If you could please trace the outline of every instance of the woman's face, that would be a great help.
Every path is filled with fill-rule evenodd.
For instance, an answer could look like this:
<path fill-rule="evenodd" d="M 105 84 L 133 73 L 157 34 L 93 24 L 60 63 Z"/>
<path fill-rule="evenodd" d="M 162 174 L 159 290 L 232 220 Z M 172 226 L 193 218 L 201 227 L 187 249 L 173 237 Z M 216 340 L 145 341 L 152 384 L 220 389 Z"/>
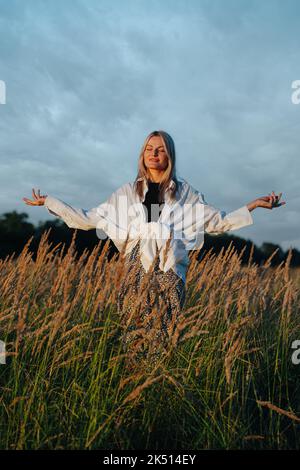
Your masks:
<path fill-rule="evenodd" d="M 166 169 L 168 165 L 168 157 L 164 149 L 162 138 L 159 136 L 152 136 L 149 140 L 145 148 L 144 155 L 144 163 L 147 168 L 155 170 L 159 170 L 161 171 Z"/>

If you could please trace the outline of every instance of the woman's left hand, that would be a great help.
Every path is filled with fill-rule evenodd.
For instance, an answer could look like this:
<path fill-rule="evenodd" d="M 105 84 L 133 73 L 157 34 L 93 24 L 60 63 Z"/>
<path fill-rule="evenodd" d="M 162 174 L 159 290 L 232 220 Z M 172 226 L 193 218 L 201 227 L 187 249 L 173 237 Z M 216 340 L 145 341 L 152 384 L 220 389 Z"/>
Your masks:
<path fill-rule="evenodd" d="M 279 202 L 280 199 L 283 193 L 279 193 L 279 195 L 276 195 L 274 191 L 267 196 L 263 196 L 256 199 L 248 204 L 247 203 L 247 207 L 250 211 L 256 208 L 260 207 L 268 209 L 271 209 L 279 207 L 287 203 L 284 201 Z"/>

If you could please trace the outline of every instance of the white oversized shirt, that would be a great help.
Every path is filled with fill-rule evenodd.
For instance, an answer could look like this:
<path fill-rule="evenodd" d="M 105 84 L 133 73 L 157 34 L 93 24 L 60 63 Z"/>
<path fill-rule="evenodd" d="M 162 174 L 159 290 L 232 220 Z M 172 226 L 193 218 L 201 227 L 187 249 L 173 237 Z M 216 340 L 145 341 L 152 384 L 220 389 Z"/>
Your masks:
<path fill-rule="evenodd" d="M 204 233 L 219 234 L 253 224 L 253 219 L 246 205 L 232 212 L 227 213 L 207 204 L 202 193 L 200 193 L 195 189 L 183 178 L 177 177 L 179 187 L 176 193 L 176 200 L 172 201 L 169 194 L 170 188 L 176 183 L 172 179 L 164 195 L 165 203 L 157 222 L 148 222 L 143 203 L 148 187 L 147 178 L 140 178 L 143 182 L 143 202 L 134 190 L 134 182 L 126 183 L 115 191 L 105 202 L 96 207 L 89 210 L 73 207 L 59 199 L 49 195 L 45 198 L 45 206 L 50 213 L 59 217 L 71 228 L 86 230 L 97 229 L 97 236 L 103 240 L 107 236 L 113 241 L 119 251 L 125 248 L 125 254 L 129 254 L 138 241 L 141 241 L 140 259 L 144 269 L 148 271 L 154 260 L 155 255 L 159 252 L 159 268 L 165 272 L 171 269 L 186 282 L 186 272 L 189 262 L 188 251 L 194 249 L 200 249 L 204 242 Z"/>

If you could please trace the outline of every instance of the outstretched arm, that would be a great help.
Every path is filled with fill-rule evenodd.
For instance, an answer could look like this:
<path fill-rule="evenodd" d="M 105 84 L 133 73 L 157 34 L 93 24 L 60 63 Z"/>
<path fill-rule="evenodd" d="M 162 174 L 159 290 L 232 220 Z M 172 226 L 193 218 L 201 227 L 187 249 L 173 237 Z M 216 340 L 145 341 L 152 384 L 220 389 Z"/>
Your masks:
<path fill-rule="evenodd" d="M 100 228 L 99 223 L 104 219 L 101 215 L 100 209 L 102 204 L 89 210 L 74 207 L 55 197 L 47 195 L 40 195 L 40 189 L 36 193 L 34 189 L 32 189 L 33 200 L 24 197 L 23 200 L 27 205 L 36 206 L 46 205 L 45 206 L 48 212 L 60 218 L 71 228 L 86 230 L 90 230 L 94 228 Z M 104 206 L 107 203 L 103 203 Z"/>
<path fill-rule="evenodd" d="M 32 189 L 33 200 L 22 198 L 26 204 L 35 206 L 40 205 L 44 205 L 50 213 L 60 218 L 71 228 L 86 230 L 96 228 L 98 238 L 104 239 L 108 236 L 113 242 L 120 252 L 126 246 L 128 235 L 128 227 L 127 214 L 128 198 L 132 192 L 130 183 L 126 183 L 111 194 L 109 198 L 98 206 L 89 210 L 74 207 L 57 198 L 47 195 L 41 197 L 39 189 L 37 194 Z"/>
<path fill-rule="evenodd" d="M 57 198 L 48 195 L 45 200 L 45 206 L 48 211 L 54 215 L 59 217 L 71 228 L 81 229 L 87 231 L 96 228 L 98 223 L 100 219 L 98 211 L 98 207 L 88 210 L 74 207 Z"/>
<path fill-rule="evenodd" d="M 253 224 L 253 219 L 250 213 L 250 211 L 246 205 L 236 210 L 229 213 L 218 209 L 206 203 L 205 203 L 203 211 L 204 211 L 204 232 L 212 234 L 220 234 L 224 232 L 233 230 L 237 230 L 243 227 Z"/>
<path fill-rule="evenodd" d="M 74 207 L 55 197 L 47 195 L 41 196 L 40 191 L 36 194 L 34 189 L 32 190 L 33 200 L 23 198 L 26 204 L 35 206 L 40 205 L 44 205 L 50 213 L 60 218 L 71 228 L 85 230 L 89 230 L 94 228 L 98 230 L 97 235 L 100 239 L 105 239 L 107 235 L 114 243 L 120 252 L 124 245 L 128 232 L 126 212 L 128 197 L 131 193 L 131 187 L 129 183 L 126 183 L 111 194 L 109 198 L 98 206 L 89 210 Z"/>
<path fill-rule="evenodd" d="M 279 203 L 282 193 L 277 196 L 273 191 L 271 195 L 258 198 L 232 212 L 228 213 L 219 210 L 207 204 L 203 198 L 202 202 L 204 202 L 204 228 L 205 232 L 213 234 L 219 234 L 227 231 L 236 230 L 249 225 L 253 224 L 253 219 L 250 213 L 253 210 L 259 207 L 270 209 L 284 205 L 284 201 Z"/>

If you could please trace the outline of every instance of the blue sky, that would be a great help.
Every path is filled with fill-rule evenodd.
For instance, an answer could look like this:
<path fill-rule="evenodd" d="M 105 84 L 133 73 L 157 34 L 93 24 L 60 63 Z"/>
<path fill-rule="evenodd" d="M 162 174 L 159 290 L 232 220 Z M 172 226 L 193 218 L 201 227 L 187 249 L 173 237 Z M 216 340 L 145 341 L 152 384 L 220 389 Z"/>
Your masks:
<path fill-rule="evenodd" d="M 177 154 L 177 173 L 202 192 L 211 205 L 230 212 L 271 191 L 282 192 L 287 205 L 272 211 L 259 208 L 252 213 L 255 224 L 235 232 L 239 236 L 251 239 L 259 245 L 264 241 L 278 243 L 285 249 L 292 245 L 300 249 L 300 195 L 299 182 L 300 106 L 292 103 L 292 81 L 300 79 L 300 58 L 299 35 L 300 1 L 254 0 L 184 0 L 109 0 L 50 0 L 0 0 L 0 79 L 6 83 L 6 104 L 0 104 L 0 213 L 13 210 L 27 212 L 34 223 L 51 218 L 45 207 L 30 207 L 23 204 L 22 197 L 31 197 L 31 187 L 40 188 L 42 193 L 57 197 L 76 207 L 91 208 L 103 202 L 115 189 L 136 177 L 138 155 L 144 139 L 152 130 L 163 129 L 171 134 L 175 142 Z"/>

